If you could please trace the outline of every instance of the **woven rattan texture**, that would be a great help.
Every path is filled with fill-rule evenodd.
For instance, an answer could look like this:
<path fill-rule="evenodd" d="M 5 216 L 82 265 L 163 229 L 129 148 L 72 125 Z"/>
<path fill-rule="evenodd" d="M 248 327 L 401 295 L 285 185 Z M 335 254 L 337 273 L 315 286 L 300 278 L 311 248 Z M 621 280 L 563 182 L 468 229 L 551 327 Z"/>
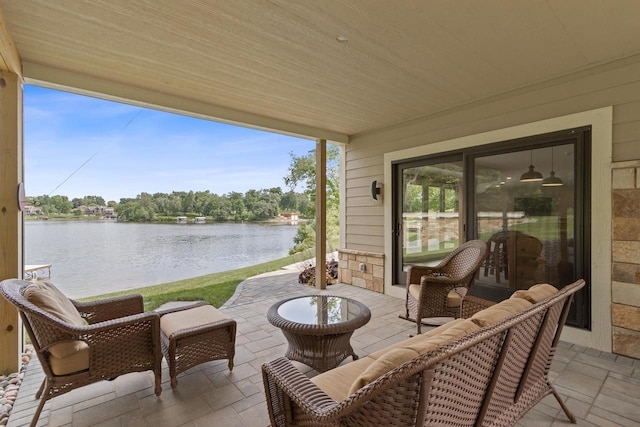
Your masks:
<path fill-rule="evenodd" d="M 283 357 L 262 366 L 269 415 L 273 426 L 362 426 L 379 425 L 404 427 L 418 425 L 485 426 L 512 426 L 533 406 L 550 393 L 560 399 L 546 377 L 555 351 L 553 347 L 556 335 L 560 333 L 573 294 L 585 285 L 583 280 L 560 290 L 556 295 L 494 325 L 483 328 L 442 347 L 423 354 L 401 365 L 339 402 L 335 402 Z M 559 401 L 569 419 L 574 419 L 563 403 Z"/>
<path fill-rule="evenodd" d="M 436 365 L 434 378 L 429 395 L 425 420 L 425 425 L 474 425 L 479 410 L 484 400 L 497 357 L 497 353 L 503 341 L 504 332 L 489 337 L 476 345 L 451 356 Z"/>
<path fill-rule="evenodd" d="M 66 323 L 29 302 L 22 294 L 30 282 L 16 279 L 4 280 L 0 285 L 0 290 L 5 298 L 17 307 L 45 374 L 45 378 L 36 398 L 42 398 L 30 425 L 35 426 L 45 402 L 54 397 L 83 386 L 131 372 L 138 372 L 150 370 L 154 372 L 156 396 L 161 394 L 161 356 L 159 315 L 153 312 L 143 313 L 143 301 L 140 295 L 118 297 L 85 304 L 71 300 L 82 316 L 89 324 L 85 326 L 77 326 Z M 68 375 L 60 376 L 54 374 L 49 363 L 49 353 L 47 349 L 50 345 L 68 340 L 85 342 L 90 348 L 89 369 Z"/>

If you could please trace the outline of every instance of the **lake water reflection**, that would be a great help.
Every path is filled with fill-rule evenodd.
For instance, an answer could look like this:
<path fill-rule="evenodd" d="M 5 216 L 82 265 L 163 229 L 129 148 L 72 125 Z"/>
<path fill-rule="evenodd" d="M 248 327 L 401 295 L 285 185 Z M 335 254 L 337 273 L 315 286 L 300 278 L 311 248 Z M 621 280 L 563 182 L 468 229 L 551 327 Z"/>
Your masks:
<path fill-rule="evenodd" d="M 158 284 L 252 265 L 286 256 L 292 245 L 297 226 L 288 225 L 220 223 L 206 224 L 144 224 L 101 221 L 26 221 L 25 226 L 25 264 L 52 264 L 52 281 L 70 297 L 76 298 Z"/>

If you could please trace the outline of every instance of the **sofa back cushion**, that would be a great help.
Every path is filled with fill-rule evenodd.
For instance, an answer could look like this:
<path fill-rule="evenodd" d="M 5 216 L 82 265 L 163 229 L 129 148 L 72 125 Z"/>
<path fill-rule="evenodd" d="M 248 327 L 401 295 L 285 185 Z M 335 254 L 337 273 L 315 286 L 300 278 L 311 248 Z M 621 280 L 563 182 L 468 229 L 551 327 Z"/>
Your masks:
<path fill-rule="evenodd" d="M 35 282 L 26 287 L 23 293 L 27 300 L 33 304 L 46 311 L 50 314 L 67 323 L 78 326 L 84 326 L 85 322 L 71 301 L 55 286 L 50 282 L 44 281 L 42 282 Z"/>
<path fill-rule="evenodd" d="M 384 349 L 371 355 L 371 357 L 377 356 L 375 361 L 366 368 L 356 379 L 349 390 L 349 394 L 351 394 L 404 363 L 418 356 L 450 343 L 466 335 L 479 329 L 479 327 L 469 320 L 461 319 L 451 322 L 453 324 L 448 326 L 447 324 L 435 329 L 424 335 L 419 335 L 403 341 L 390 348 Z"/>
<path fill-rule="evenodd" d="M 511 298 L 503 301 L 476 313 L 469 319 L 480 327 L 484 327 L 496 324 L 508 317 L 523 311 L 531 307 L 534 304 L 523 298 Z"/>
<path fill-rule="evenodd" d="M 350 395 L 380 377 L 397 367 L 419 355 L 419 353 L 412 349 L 399 347 L 399 348 L 391 349 L 366 368 L 356 379 L 353 383 L 348 393 Z"/>
<path fill-rule="evenodd" d="M 465 322 L 465 319 L 459 318 L 424 332 L 420 334 L 391 345 L 372 353 L 367 356 L 377 360 L 388 351 L 395 348 L 406 347 L 417 348 L 424 345 L 422 344 L 427 340 L 425 339 L 442 333 L 448 329 L 457 325 L 460 323 Z M 480 329 L 478 327 L 472 324 L 476 329 Z M 416 351 L 421 352 L 418 348 Z"/>
<path fill-rule="evenodd" d="M 45 281 L 41 282 L 35 282 L 26 287 L 23 294 L 28 301 L 64 322 L 76 326 L 85 326 L 86 322 L 80 315 L 78 311 L 70 300 L 54 285 L 50 282 Z M 89 350 L 87 344 L 82 341 L 65 341 L 50 346 L 47 350 L 58 359 L 64 359 L 73 355 L 77 352 Z M 83 363 L 83 370 L 88 366 Z M 58 371 L 53 373 L 61 375 Z"/>
<path fill-rule="evenodd" d="M 526 290 L 518 290 L 512 294 L 511 298 L 520 298 L 525 299 L 533 304 L 538 303 L 554 295 L 558 292 L 558 289 L 553 286 L 549 284 L 537 284 L 532 286 Z"/>

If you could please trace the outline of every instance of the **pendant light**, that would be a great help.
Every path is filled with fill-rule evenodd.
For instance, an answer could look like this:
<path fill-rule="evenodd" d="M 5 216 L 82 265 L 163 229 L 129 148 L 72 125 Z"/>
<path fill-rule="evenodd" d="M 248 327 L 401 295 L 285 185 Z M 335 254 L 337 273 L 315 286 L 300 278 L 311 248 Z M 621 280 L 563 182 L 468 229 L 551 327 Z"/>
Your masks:
<path fill-rule="evenodd" d="M 531 155 L 531 163 L 530 163 L 528 171 L 522 174 L 520 178 L 520 182 L 532 182 L 540 181 L 544 180 L 542 174 L 534 170 L 534 167 L 532 159 L 532 152 L 533 150 L 530 151 Z"/>
<path fill-rule="evenodd" d="M 555 176 L 554 167 L 554 147 L 552 147 L 551 160 L 551 169 L 550 176 L 544 179 L 542 185 L 542 186 L 547 187 L 552 187 L 563 186 L 563 181 L 559 178 Z"/>

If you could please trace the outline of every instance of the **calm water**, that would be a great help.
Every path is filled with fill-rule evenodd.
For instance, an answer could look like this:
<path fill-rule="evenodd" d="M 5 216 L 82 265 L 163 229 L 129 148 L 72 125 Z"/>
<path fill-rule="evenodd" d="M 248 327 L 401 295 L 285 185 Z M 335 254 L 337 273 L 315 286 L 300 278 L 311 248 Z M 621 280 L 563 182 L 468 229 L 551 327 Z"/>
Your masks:
<path fill-rule="evenodd" d="M 286 256 L 292 245 L 297 226 L 287 225 L 238 224 L 139 224 L 96 221 L 87 222 L 71 221 L 35 221 L 25 223 L 25 264 L 52 264 L 52 281 L 70 297 L 76 298 L 168 282 L 252 265 Z"/>

